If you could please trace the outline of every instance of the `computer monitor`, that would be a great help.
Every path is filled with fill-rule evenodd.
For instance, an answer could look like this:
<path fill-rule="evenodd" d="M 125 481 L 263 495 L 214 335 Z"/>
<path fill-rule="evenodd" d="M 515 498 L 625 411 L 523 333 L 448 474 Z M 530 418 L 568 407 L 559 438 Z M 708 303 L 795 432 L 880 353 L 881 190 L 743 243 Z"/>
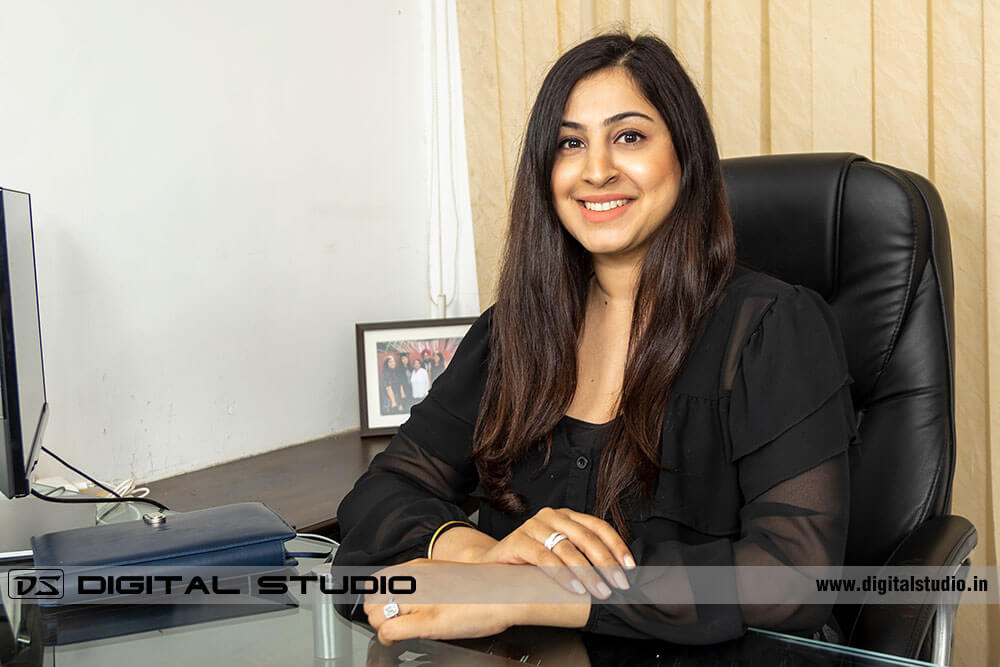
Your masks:
<path fill-rule="evenodd" d="M 10 498 L 27 495 L 30 489 L 29 478 L 38 457 L 48 411 L 45 391 L 37 294 L 33 234 L 29 194 L 0 188 L 0 493 Z"/>

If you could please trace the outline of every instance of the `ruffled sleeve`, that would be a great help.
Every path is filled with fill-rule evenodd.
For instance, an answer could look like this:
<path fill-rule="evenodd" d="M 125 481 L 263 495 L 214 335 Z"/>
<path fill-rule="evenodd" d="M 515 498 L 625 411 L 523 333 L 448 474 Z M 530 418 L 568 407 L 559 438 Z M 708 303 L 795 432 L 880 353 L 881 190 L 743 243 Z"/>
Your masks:
<path fill-rule="evenodd" d="M 487 311 L 469 330 L 447 368 L 435 382 L 426 398 L 412 408 L 410 418 L 402 425 L 385 450 L 374 458 L 368 470 L 357 482 L 338 508 L 338 517 L 342 538 L 335 557 L 334 565 L 385 565 L 425 556 L 432 536 L 445 522 L 469 520 L 461 506 L 479 481 L 476 470 L 470 459 L 475 421 L 486 380 L 491 311 Z"/>
<path fill-rule="evenodd" d="M 850 391 L 851 379 L 838 325 L 829 307 L 819 295 L 807 288 L 795 286 L 775 296 L 747 337 L 732 384 L 728 407 L 728 458 L 739 465 L 740 484 L 745 500 L 751 500 L 779 482 L 789 479 L 836 455 L 858 440 L 855 415 Z"/>
<path fill-rule="evenodd" d="M 843 563 L 849 506 L 848 444 L 857 440 L 846 359 L 836 321 L 825 302 L 809 289 L 782 285 L 765 299 L 755 294 L 745 312 L 755 315 L 739 325 L 730 342 L 739 356 L 731 371 L 731 392 L 720 401 L 719 416 L 723 424 L 723 445 L 729 464 L 736 468 L 742 504 L 739 514 L 739 537 L 721 538 L 699 544 L 639 538 L 629 546 L 642 566 L 629 574 L 631 591 L 613 591 L 612 604 L 593 604 L 587 630 L 631 637 L 652 637 L 685 644 L 714 643 L 738 637 L 747 626 L 794 632 L 815 631 L 829 619 L 830 606 L 802 604 L 816 588 L 814 582 L 796 569 L 803 566 L 839 567 Z M 785 567 L 786 604 L 756 604 L 753 593 L 760 585 L 756 567 Z M 661 591 L 685 601 L 672 604 L 634 604 Z M 730 590 L 727 598 L 740 604 L 703 604 L 709 590 Z M 712 571 L 712 581 L 699 574 L 703 565 L 728 566 Z"/>

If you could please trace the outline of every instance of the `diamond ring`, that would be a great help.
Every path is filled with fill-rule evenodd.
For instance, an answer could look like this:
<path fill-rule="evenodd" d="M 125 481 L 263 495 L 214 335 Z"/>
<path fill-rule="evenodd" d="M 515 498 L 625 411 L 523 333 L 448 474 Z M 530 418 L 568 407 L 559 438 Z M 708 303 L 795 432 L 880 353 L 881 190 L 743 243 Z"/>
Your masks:
<path fill-rule="evenodd" d="M 545 540 L 544 544 L 545 548 L 551 551 L 558 543 L 568 538 L 567 536 L 557 531 L 555 531 Z"/>
<path fill-rule="evenodd" d="M 390 619 L 395 617 L 399 615 L 400 611 L 398 604 L 390 599 L 390 600 L 383 608 L 383 614 L 386 619 Z"/>

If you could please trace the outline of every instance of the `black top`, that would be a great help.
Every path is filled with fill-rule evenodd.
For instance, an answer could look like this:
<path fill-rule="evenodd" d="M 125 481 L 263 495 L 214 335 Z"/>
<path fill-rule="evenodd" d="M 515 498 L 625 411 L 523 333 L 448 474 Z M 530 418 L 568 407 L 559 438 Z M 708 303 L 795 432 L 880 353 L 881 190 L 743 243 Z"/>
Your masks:
<path fill-rule="evenodd" d="M 847 446 L 857 438 L 847 365 L 837 322 L 823 299 L 807 288 L 787 284 L 763 274 L 739 271 L 724 291 L 676 379 L 663 423 L 660 472 L 653 505 L 637 502 L 625 509 L 633 539 L 629 547 L 639 565 L 825 565 L 843 563 L 848 515 Z M 470 496 L 484 498 L 475 469 L 468 457 L 488 367 L 490 316 L 489 310 L 471 327 L 449 366 L 384 451 L 378 455 L 337 511 L 343 537 L 335 565 L 388 564 L 426 555 L 430 538 L 443 522 L 468 519 L 460 507 Z M 816 629 L 828 619 L 830 608 L 795 605 L 664 605 L 594 604 L 586 629 L 615 635 L 658 638 L 679 643 L 710 643 L 740 636 L 747 625 L 788 631 Z M 565 507 L 593 514 L 599 457 L 607 428 L 564 417 L 554 431 L 550 464 L 540 473 L 543 451 L 514 468 L 512 487 L 526 498 L 529 511 L 519 516 L 505 515 L 481 499 L 478 528 L 499 540 L 544 506 Z M 627 573 L 633 590 L 657 586 L 642 567 Z M 694 577 L 689 583 L 697 600 L 698 584 Z"/>

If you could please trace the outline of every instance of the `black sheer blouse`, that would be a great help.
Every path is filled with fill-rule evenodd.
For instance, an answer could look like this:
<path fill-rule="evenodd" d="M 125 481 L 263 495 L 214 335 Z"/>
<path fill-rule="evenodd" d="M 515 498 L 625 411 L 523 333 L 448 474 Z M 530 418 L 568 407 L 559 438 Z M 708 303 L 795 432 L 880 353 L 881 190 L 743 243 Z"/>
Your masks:
<path fill-rule="evenodd" d="M 729 284 L 677 377 L 663 421 L 660 474 L 653 504 L 635 502 L 625 510 L 633 538 L 629 546 L 639 565 L 836 565 L 843 562 L 848 513 L 848 444 L 857 440 L 849 377 L 838 326 L 826 303 L 815 292 L 757 273 L 739 271 Z M 449 366 L 384 451 L 377 456 L 338 509 L 342 538 L 335 565 L 390 564 L 426 555 L 430 538 L 444 522 L 468 519 L 460 506 L 471 497 L 480 497 L 478 528 L 499 540 L 544 506 L 594 513 L 597 467 L 607 428 L 565 417 L 554 430 L 550 463 L 543 470 L 544 451 L 520 464 L 514 471 L 513 488 L 528 500 L 526 514 L 510 517 L 487 503 L 468 455 L 488 367 L 490 316 L 489 310 L 471 328 Z M 748 625 L 790 631 L 819 629 L 829 617 L 830 608 L 798 605 L 593 604 L 586 630 L 614 635 L 659 638 L 678 643 L 711 643 L 740 636 Z M 697 600 L 698 578 L 678 582 L 685 568 L 641 568 L 627 573 L 633 590 L 651 590 L 658 585 L 687 586 Z M 731 585 L 738 591 L 742 585 L 735 573 Z M 674 573 L 669 575 L 642 574 L 649 571 Z M 676 581 L 648 580 L 655 576 Z"/>

